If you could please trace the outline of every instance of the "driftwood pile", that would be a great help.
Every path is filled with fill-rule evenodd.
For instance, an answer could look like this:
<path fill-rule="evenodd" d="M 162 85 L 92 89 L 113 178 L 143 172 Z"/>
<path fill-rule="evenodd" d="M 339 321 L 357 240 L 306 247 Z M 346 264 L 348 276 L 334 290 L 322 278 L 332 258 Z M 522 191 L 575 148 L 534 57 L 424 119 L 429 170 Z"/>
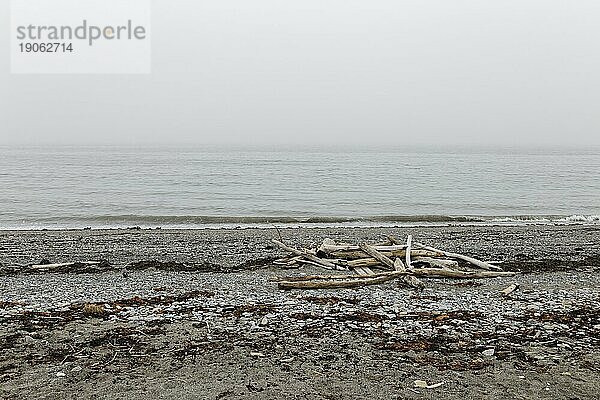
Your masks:
<path fill-rule="evenodd" d="M 351 274 L 315 275 L 277 278 L 279 289 L 288 289 L 349 288 L 377 284 L 396 279 L 406 286 L 421 289 L 425 286 L 420 277 L 469 279 L 513 276 L 515 272 L 506 272 L 496 265 L 464 255 L 445 251 L 413 241 L 412 236 L 408 235 L 406 242 L 399 242 L 394 236 L 382 243 L 372 244 L 362 243 L 356 244 L 338 243 L 331 239 L 325 239 L 319 248 L 313 249 L 296 249 L 276 240 L 272 242 L 291 254 L 287 257 L 276 260 L 274 264 L 290 268 L 304 264 L 310 264 L 330 270 L 353 272 Z"/>

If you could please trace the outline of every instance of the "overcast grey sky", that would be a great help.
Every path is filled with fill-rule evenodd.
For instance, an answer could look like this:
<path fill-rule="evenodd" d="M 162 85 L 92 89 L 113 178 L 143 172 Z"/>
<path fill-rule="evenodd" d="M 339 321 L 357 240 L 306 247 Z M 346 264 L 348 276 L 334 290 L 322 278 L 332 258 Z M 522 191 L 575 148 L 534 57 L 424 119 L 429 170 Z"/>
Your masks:
<path fill-rule="evenodd" d="M 0 57 L 0 143 L 97 143 L 154 144 L 158 143 L 237 144 L 426 144 L 581 145 L 600 145 L 600 0 L 512 0 L 494 1 L 468 0 L 297 0 L 154 0 L 152 28 L 152 75 L 10 75 L 8 57 Z M 7 56 L 9 43 L 9 2 L 0 2 L 0 51 Z"/>

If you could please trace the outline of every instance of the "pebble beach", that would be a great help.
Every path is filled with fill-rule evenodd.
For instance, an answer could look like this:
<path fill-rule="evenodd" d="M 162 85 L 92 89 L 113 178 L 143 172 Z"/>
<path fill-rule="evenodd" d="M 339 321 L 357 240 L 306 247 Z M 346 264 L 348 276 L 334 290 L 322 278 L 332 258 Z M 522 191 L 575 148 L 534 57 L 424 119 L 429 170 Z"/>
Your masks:
<path fill-rule="evenodd" d="M 521 398 L 593 398 L 598 390 L 596 379 L 600 357 L 600 226 L 594 225 L 458 226 L 376 228 L 181 230 L 139 230 L 1 231 L 0 235 L 0 395 L 4 398 L 182 398 L 231 399 L 295 398 L 324 399 L 395 398 Z M 410 233 L 423 242 L 499 263 L 505 270 L 518 272 L 516 276 L 476 280 L 424 279 L 425 289 L 420 292 L 394 282 L 354 289 L 280 290 L 272 278 L 323 272 L 314 266 L 285 270 L 271 262 L 284 254 L 268 242 L 273 237 L 299 247 L 314 246 L 325 238 L 374 241 L 391 234 L 400 237 Z M 44 260 L 51 263 L 103 260 L 102 268 L 92 272 L 72 271 L 59 273 L 31 272 L 26 267 Z M 507 297 L 499 292 L 513 283 L 519 288 Z"/>

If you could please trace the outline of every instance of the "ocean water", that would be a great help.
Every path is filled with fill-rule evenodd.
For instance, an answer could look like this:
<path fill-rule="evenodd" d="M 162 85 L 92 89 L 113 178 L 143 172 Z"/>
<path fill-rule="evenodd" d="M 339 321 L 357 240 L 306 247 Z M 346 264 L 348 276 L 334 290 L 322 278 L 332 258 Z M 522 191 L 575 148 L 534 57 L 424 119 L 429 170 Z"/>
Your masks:
<path fill-rule="evenodd" d="M 433 223 L 600 223 L 600 154 L 597 149 L 500 150 L 494 149 L 380 149 L 333 151 L 325 149 L 280 150 L 262 149 L 87 147 L 5 147 L 0 147 L 0 229 L 12 229 L 130 227 L 196 228 L 229 226 L 314 225 L 383 225 Z"/>

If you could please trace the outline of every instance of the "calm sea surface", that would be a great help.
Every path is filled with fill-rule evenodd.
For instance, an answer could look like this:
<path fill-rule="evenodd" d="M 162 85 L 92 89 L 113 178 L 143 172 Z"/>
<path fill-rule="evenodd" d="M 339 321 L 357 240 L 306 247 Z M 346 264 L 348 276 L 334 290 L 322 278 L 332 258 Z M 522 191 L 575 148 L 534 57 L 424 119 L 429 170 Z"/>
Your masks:
<path fill-rule="evenodd" d="M 441 223 L 468 221 L 506 222 L 524 220 L 600 223 L 600 154 L 596 150 L 480 151 L 323 151 L 296 151 L 181 149 L 141 149 L 106 147 L 18 148 L 0 147 L 0 229 L 110 227 L 205 227 L 279 223 L 354 224 Z"/>

